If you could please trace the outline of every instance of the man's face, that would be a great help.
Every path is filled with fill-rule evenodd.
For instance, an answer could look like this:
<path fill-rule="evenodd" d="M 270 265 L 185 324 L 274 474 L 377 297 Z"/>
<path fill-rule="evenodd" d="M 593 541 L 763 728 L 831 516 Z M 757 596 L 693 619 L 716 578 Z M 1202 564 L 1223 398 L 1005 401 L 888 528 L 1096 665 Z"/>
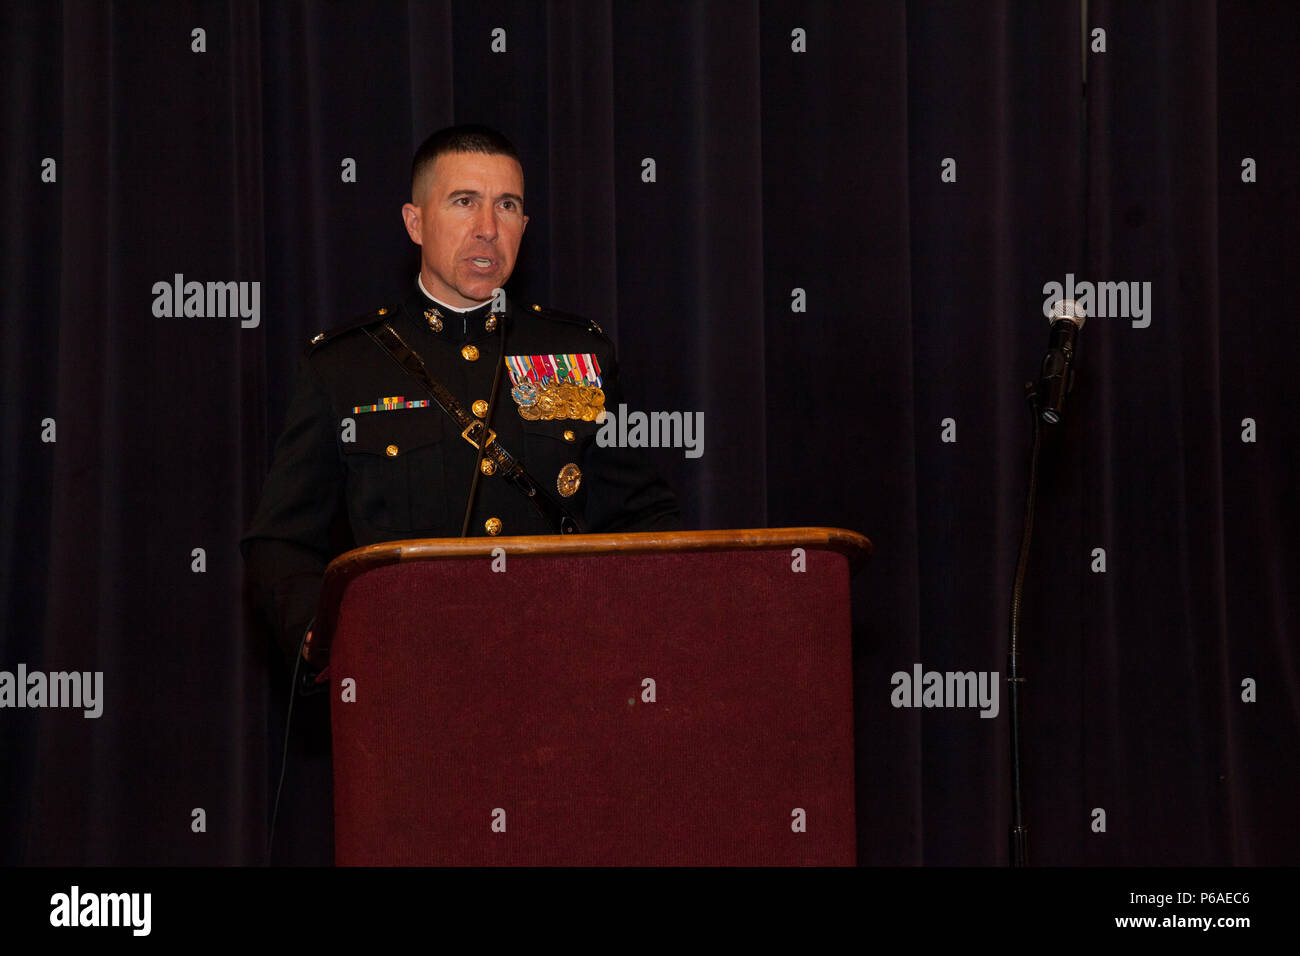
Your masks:
<path fill-rule="evenodd" d="M 513 271 L 519 246 L 528 219 L 523 210 L 523 174 L 519 163 L 509 156 L 459 152 L 440 155 L 436 160 L 421 205 L 409 203 L 401 208 L 410 239 L 422 247 L 421 277 L 427 290 L 435 297 L 454 306 L 469 307 L 492 297 L 494 290 L 503 286 Z"/>

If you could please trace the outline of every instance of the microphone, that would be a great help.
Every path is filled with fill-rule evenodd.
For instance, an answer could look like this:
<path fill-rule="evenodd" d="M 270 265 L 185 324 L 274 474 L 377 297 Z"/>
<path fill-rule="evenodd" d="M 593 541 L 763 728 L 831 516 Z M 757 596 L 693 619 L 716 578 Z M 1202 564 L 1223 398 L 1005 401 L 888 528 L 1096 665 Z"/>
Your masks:
<path fill-rule="evenodd" d="M 1060 423 L 1066 396 L 1073 387 L 1074 372 L 1073 365 L 1076 340 L 1086 320 L 1084 311 L 1075 300 L 1066 299 L 1053 302 L 1050 318 L 1051 326 L 1048 350 L 1041 364 L 1038 386 L 1040 417 L 1048 424 Z"/>

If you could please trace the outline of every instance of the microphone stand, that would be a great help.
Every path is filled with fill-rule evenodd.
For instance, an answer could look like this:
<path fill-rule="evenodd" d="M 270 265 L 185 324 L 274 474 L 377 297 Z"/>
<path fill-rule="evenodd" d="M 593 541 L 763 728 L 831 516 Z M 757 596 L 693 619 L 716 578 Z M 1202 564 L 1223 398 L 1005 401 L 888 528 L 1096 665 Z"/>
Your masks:
<path fill-rule="evenodd" d="M 1020 691 L 1025 681 L 1020 665 L 1019 635 L 1024 583 L 1031 543 L 1036 500 L 1041 438 L 1041 421 L 1037 383 L 1032 381 L 1025 384 L 1025 396 L 1032 410 L 1033 428 L 1029 480 L 1026 497 L 1022 536 L 1012 594 L 1010 613 L 1009 648 L 1007 658 L 1007 677 L 1010 712 L 1011 753 L 1010 760 L 1011 784 L 1011 811 L 1010 854 L 1012 867 L 1028 866 L 1028 830 L 1024 821 L 1021 791 L 1024 777 L 1021 758 L 1021 718 Z"/>

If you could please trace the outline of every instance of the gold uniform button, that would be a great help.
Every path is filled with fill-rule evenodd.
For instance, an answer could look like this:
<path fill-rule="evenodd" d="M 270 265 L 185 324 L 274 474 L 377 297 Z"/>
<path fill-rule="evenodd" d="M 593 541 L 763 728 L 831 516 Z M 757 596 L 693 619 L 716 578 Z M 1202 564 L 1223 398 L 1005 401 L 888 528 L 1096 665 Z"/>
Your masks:
<path fill-rule="evenodd" d="M 485 329 L 490 332 L 495 330 L 498 324 L 498 319 L 494 314 L 490 314 L 486 317 L 485 324 Z"/>
<path fill-rule="evenodd" d="M 389 444 L 386 448 L 386 454 L 390 457 L 396 457 L 399 453 L 399 449 L 397 445 L 393 444 Z"/>
<path fill-rule="evenodd" d="M 380 307 L 377 314 L 382 315 L 386 315 L 389 310 L 385 307 Z"/>
<path fill-rule="evenodd" d="M 472 362 L 475 361 L 479 358 L 479 350 L 473 345 L 467 345 L 462 348 L 461 353 L 465 360 Z"/>
<path fill-rule="evenodd" d="M 540 312 L 542 307 L 538 304 L 533 304 L 532 308 L 535 312 L 536 311 Z"/>
<path fill-rule="evenodd" d="M 497 536 L 502 529 L 502 523 L 499 518 L 491 517 L 485 523 L 485 529 L 488 535 Z"/>
<path fill-rule="evenodd" d="M 325 332 L 320 332 L 311 339 L 311 344 L 317 344 L 322 341 L 325 337 Z"/>
<path fill-rule="evenodd" d="M 557 489 L 560 495 L 567 498 L 572 496 L 578 491 L 582 476 L 579 467 L 574 463 L 568 463 L 562 468 L 557 477 Z"/>
<path fill-rule="evenodd" d="M 495 463 L 491 459 L 483 458 L 480 464 L 480 469 L 483 474 L 489 476 L 495 473 L 496 467 Z"/>
<path fill-rule="evenodd" d="M 565 441 L 571 443 L 576 440 L 576 436 L 574 431 L 570 429 L 566 429 L 563 433 L 563 437 Z"/>
<path fill-rule="evenodd" d="M 488 403 L 484 400 L 475 400 L 472 405 L 472 409 L 475 415 L 480 418 L 486 418 L 489 408 Z"/>

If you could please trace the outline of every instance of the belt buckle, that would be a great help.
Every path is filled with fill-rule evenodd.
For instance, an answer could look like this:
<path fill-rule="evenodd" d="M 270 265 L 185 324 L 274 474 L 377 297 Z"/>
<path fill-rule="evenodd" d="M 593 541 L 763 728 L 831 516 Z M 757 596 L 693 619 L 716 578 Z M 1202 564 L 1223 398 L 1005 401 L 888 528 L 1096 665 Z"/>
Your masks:
<path fill-rule="evenodd" d="M 487 440 L 482 447 L 473 439 L 469 437 L 469 432 L 477 427 L 481 428 L 485 427 L 484 423 L 480 421 L 476 421 L 467 426 L 462 433 L 463 438 L 476 449 L 482 450 L 481 448 L 491 444 L 496 438 L 496 434 L 492 429 L 487 429 L 488 433 Z"/>

